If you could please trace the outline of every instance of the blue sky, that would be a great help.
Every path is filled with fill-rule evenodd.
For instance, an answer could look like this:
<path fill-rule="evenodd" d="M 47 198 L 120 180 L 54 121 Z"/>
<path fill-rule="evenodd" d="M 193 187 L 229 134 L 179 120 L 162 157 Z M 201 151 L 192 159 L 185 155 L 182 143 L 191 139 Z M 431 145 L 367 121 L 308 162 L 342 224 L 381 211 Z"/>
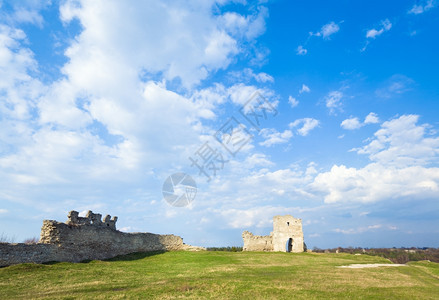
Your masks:
<path fill-rule="evenodd" d="M 434 0 L 380 1 L 200 1 L 24 1 L 0 1 L 0 232 L 18 241 L 38 235 L 43 219 L 65 220 L 68 210 L 92 211 L 119 216 L 118 229 L 130 232 L 174 233 L 183 237 L 186 243 L 203 246 L 242 245 L 241 232 L 245 230 L 264 235 L 270 233 L 274 214 L 289 214 L 302 219 L 306 244 L 310 247 L 358 246 L 362 247 L 439 246 L 439 125 L 437 116 L 439 109 L 439 32 L 439 2 Z M 197 184 L 196 198 L 186 207 L 173 207 L 163 199 L 162 186 L 169 175 L 180 172 L 190 174 Z M 261 115 L 258 126 L 251 122 L 253 108 Z M 210 166 L 201 159 L 210 150 Z M 202 173 L 192 162 L 205 163 Z"/>

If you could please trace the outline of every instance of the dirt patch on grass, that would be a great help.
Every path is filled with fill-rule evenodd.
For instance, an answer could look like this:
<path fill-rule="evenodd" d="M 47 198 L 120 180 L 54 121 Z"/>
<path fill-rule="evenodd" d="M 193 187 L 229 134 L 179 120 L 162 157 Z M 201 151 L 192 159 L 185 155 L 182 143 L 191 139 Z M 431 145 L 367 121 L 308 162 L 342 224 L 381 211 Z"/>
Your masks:
<path fill-rule="evenodd" d="M 342 266 L 338 266 L 338 268 L 351 268 L 355 269 L 366 268 L 387 267 L 397 267 L 408 266 L 404 264 L 350 264 L 352 265 Z"/>

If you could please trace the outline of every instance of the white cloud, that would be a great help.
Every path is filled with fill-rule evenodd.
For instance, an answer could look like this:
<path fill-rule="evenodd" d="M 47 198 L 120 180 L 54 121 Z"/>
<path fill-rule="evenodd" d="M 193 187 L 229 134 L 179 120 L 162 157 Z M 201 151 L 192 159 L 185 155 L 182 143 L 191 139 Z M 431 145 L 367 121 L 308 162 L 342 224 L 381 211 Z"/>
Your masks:
<path fill-rule="evenodd" d="M 12 28 L 8 26 L 0 24 L 0 88 L 2 101 L 0 103 L 0 111 L 3 116 L 2 120 L 12 118 L 10 119 L 26 120 L 31 118 L 31 110 L 35 107 L 38 97 L 44 92 L 44 88 L 40 81 L 29 75 L 29 73 L 37 72 L 37 63 L 34 58 L 34 54 L 27 48 L 23 47 L 26 42 L 26 34 L 21 30 Z"/>
<path fill-rule="evenodd" d="M 279 132 L 273 128 L 269 129 L 265 128 L 260 131 L 260 133 L 265 139 L 264 141 L 259 143 L 262 146 L 269 147 L 276 144 L 279 144 L 288 142 L 289 140 L 293 135 L 291 131 L 290 130 L 286 130 L 283 132 Z"/>
<path fill-rule="evenodd" d="M 7 209 L 0 209 L 0 214 L 5 214 L 9 212 Z"/>
<path fill-rule="evenodd" d="M 299 92 L 300 94 L 305 93 L 309 93 L 311 91 L 309 87 L 307 85 L 303 84 L 302 85 L 302 86 Z"/>
<path fill-rule="evenodd" d="M 289 96 L 288 101 L 293 109 L 295 107 L 299 104 L 299 101 L 295 98 L 291 96 Z"/>
<path fill-rule="evenodd" d="M 371 160 L 383 165 L 408 166 L 425 165 L 433 161 L 437 161 L 439 153 L 439 138 L 425 137 L 426 133 L 427 125 L 416 125 L 420 117 L 416 115 L 404 115 L 399 118 L 384 122 L 381 127 L 374 135 L 374 139 L 367 145 L 361 148 L 355 150 L 360 154 L 367 154 Z"/>
<path fill-rule="evenodd" d="M 86 207 L 93 203 L 101 205 L 100 199 L 108 198 L 109 189 L 121 191 L 129 198 L 144 188 L 149 188 L 175 165 L 186 163 L 193 145 L 199 145 L 202 134 L 211 130 L 203 126 L 202 120 L 216 118 L 215 108 L 229 99 L 243 102 L 245 91 L 257 91 L 254 87 L 241 86 L 230 90 L 219 84 L 196 90 L 197 84 L 217 70 L 227 68 L 238 51 L 245 51 L 250 40 L 264 31 L 266 10 L 261 7 L 254 15 L 248 14 L 242 24 L 224 24 L 221 14 L 213 13 L 211 2 L 195 1 L 188 5 L 175 2 L 123 3 L 116 1 L 62 1 L 59 14 L 65 24 L 76 18 L 81 25 L 79 34 L 71 39 L 65 53 L 67 63 L 62 68 L 63 77 L 46 86 L 37 80 L 40 75 L 34 55 L 27 47 L 26 34 L 22 31 L 4 25 L 0 25 L 0 58 L 1 124 L 0 138 L 2 145 L 0 160 L 0 181 L 11 188 L 0 192 L 3 199 L 33 205 L 39 201 L 38 205 L 52 210 L 65 209 L 66 203 Z M 274 79 L 266 73 L 252 74 L 257 82 L 269 82 Z M 174 85 L 172 91 L 166 87 L 172 80 Z M 247 31 L 241 38 L 239 30 Z M 238 31 L 233 31 L 233 26 L 239 26 Z"/>
<path fill-rule="evenodd" d="M 347 119 L 343 121 L 342 122 L 340 126 L 344 129 L 352 130 L 357 129 L 361 127 L 362 127 L 362 125 L 358 118 L 356 117 L 348 119 Z"/>
<path fill-rule="evenodd" d="M 233 103 L 241 106 L 245 104 L 253 97 L 258 93 L 265 98 L 264 102 L 265 101 L 269 102 L 272 107 L 276 108 L 279 102 L 273 90 L 265 88 L 259 88 L 253 85 L 247 85 L 240 83 L 232 86 L 227 89 L 227 95 Z M 244 111 L 247 113 L 253 107 L 250 105 L 248 106 L 244 106 Z M 269 111 L 271 109 L 267 105 L 263 106 Z"/>
<path fill-rule="evenodd" d="M 268 206 L 264 206 L 260 207 L 253 207 L 245 210 L 241 209 L 226 209 L 221 211 L 221 214 L 231 228 L 249 228 L 255 226 L 260 228 L 272 226 L 272 217 L 275 215 L 283 214 L 291 212 L 291 208 L 289 209 L 284 207 Z"/>
<path fill-rule="evenodd" d="M 307 136 L 311 130 L 312 130 L 318 126 L 320 122 L 318 120 L 311 118 L 304 118 L 296 120 L 288 125 L 291 128 L 299 127 L 297 126 L 302 125 L 302 127 L 301 127 L 296 130 L 299 135 L 303 136 Z"/>
<path fill-rule="evenodd" d="M 332 91 L 328 93 L 328 95 L 324 97 L 326 105 L 326 106 L 329 110 L 331 114 L 334 114 L 336 110 L 337 110 L 341 109 L 341 105 L 342 105 L 341 101 L 343 97 L 343 93 L 340 91 Z"/>
<path fill-rule="evenodd" d="M 258 88 L 254 86 L 250 86 L 240 83 L 234 85 L 228 89 L 228 93 L 233 103 L 241 105 L 245 104 L 255 92 L 259 91 L 261 92 Z"/>
<path fill-rule="evenodd" d="M 385 86 L 376 90 L 375 93 L 378 96 L 384 98 L 391 98 L 402 94 L 407 92 L 411 90 L 415 82 L 410 78 L 404 75 L 400 74 L 396 74 L 392 76 L 384 83 Z"/>
<path fill-rule="evenodd" d="M 265 32 L 266 25 L 265 20 L 268 16 L 268 9 L 262 6 L 257 9 L 259 10 L 257 14 L 250 15 L 246 16 L 241 15 L 235 12 L 226 12 L 221 16 L 219 21 L 224 24 L 224 26 L 232 35 L 240 37 L 244 37 L 249 40 L 253 39 Z"/>
<path fill-rule="evenodd" d="M 324 199 L 325 203 L 348 202 L 359 202 L 368 203 L 387 200 L 409 198 L 413 199 L 428 198 L 436 198 L 439 194 L 439 168 L 423 168 L 418 166 L 402 168 L 386 167 L 376 163 L 372 163 L 363 168 L 358 169 L 354 168 L 349 168 L 343 165 L 338 166 L 334 165 L 329 172 L 319 174 L 316 178 L 313 184 L 316 189 L 321 191 L 325 194 Z"/>
<path fill-rule="evenodd" d="M 427 166 L 439 160 L 439 138 L 426 136 L 426 125 L 417 125 L 418 116 L 412 115 L 405 115 L 396 119 L 385 122 L 381 125 L 381 129 L 376 132 L 373 139 L 365 146 L 355 150 L 360 154 L 367 154 L 372 162 L 364 167 L 359 169 L 342 165 L 334 165 L 330 171 L 318 174 L 312 185 L 317 190 L 323 192 L 325 203 L 346 202 L 360 202 L 367 203 L 395 199 L 420 199 L 437 198 L 439 194 L 439 168 Z"/>
<path fill-rule="evenodd" d="M 334 22 L 330 22 L 322 27 L 321 32 L 323 38 L 327 39 L 333 34 L 338 32 L 340 28 L 339 25 L 335 24 Z"/>
<path fill-rule="evenodd" d="M 248 166 L 248 168 L 263 167 L 269 167 L 274 165 L 274 163 L 270 161 L 268 157 L 264 154 L 260 153 L 255 153 L 245 158 L 244 165 Z"/>
<path fill-rule="evenodd" d="M 248 166 L 245 161 L 243 162 L 234 161 L 229 167 L 231 170 L 226 174 L 214 185 L 212 185 L 206 195 L 200 195 L 200 199 L 205 196 L 206 202 L 202 203 L 208 207 L 217 207 L 220 203 L 223 209 L 238 208 L 244 208 L 248 209 L 269 203 L 281 199 L 295 200 L 313 197 L 313 195 L 306 191 L 306 185 L 313 180 L 315 174 L 305 172 L 301 170 L 291 168 L 270 170 L 269 168 L 272 163 L 268 165 L 262 165 L 260 169 Z M 217 199 L 212 199 L 211 194 L 217 195 Z M 232 190 L 233 196 L 229 195 Z"/>
<path fill-rule="evenodd" d="M 254 78 L 255 76 L 256 81 L 263 83 L 270 82 L 274 82 L 274 78 L 268 74 L 263 72 L 260 73 L 256 74 L 255 74 Z"/>
<path fill-rule="evenodd" d="M 333 230 L 338 233 L 349 234 L 357 234 L 366 232 L 371 231 L 375 231 L 373 230 L 379 229 L 383 227 L 381 224 L 376 224 L 374 225 L 370 225 L 366 227 L 351 228 L 347 229 L 343 229 L 337 228 Z"/>
<path fill-rule="evenodd" d="M 126 226 L 124 227 L 118 228 L 118 230 L 124 232 L 128 232 L 132 231 L 132 227 L 130 226 Z"/>
<path fill-rule="evenodd" d="M 52 4 L 50 0 L 34 1 L 35 0 L 26 1 L 12 1 L 8 4 L 13 8 L 11 14 L 8 14 L 0 12 L 1 19 L 5 20 L 8 24 L 27 23 L 33 24 L 41 28 L 43 27 L 44 21 L 40 11 Z M 1 2 L 0 5 L 1 8 Z"/>
<path fill-rule="evenodd" d="M 364 124 L 374 124 L 379 123 L 379 119 L 377 114 L 372 112 L 370 113 L 369 113 L 366 117 L 364 121 Z"/>
<path fill-rule="evenodd" d="M 307 53 L 307 49 L 306 49 L 301 45 L 300 44 L 296 50 L 296 54 L 299 55 L 306 55 Z"/>
<path fill-rule="evenodd" d="M 366 38 L 369 38 L 374 39 L 378 36 L 379 36 L 385 32 L 390 30 L 392 26 L 391 22 L 387 19 L 386 19 L 382 21 L 381 20 L 381 25 L 380 29 L 374 29 L 368 30 L 366 34 Z"/>
<path fill-rule="evenodd" d="M 259 12 L 255 19 L 251 16 L 240 22 L 226 22 L 223 15 L 216 16 L 212 14 L 211 3 L 195 2 L 192 8 L 180 3 L 166 3 L 156 2 L 148 3 L 138 2 L 129 4 L 130 8 L 126 4 L 115 1 L 67 1 L 60 9 L 62 21 L 69 22 L 76 17 L 84 27 L 84 31 L 66 53 L 72 61 L 63 68 L 68 73 L 72 80 L 77 80 L 83 85 L 90 80 L 88 86 L 92 86 L 107 74 L 106 62 L 112 65 L 123 65 L 130 68 L 126 70 L 133 72 L 144 69 L 152 73 L 162 72 L 167 81 L 178 77 L 186 88 L 197 84 L 211 72 L 225 68 L 231 63 L 231 57 L 240 51 L 237 42 L 239 38 L 232 29 L 249 31 L 247 38 L 253 38 L 262 32 L 264 27 L 261 23 L 267 14 Z M 84 79 L 72 77 L 77 73 L 88 74 Z M 113 45 L 110 51 L 103 53 L 103 49 L 108 49 L 108 45 Z M 254 22 L 258 22 L 257 30 L 253 29 Z M 81 61 L 83 66 L 78 66 L 77 61 Z M 100 62 L 99 68 L 91 68 L 95 66 Z M 153 28 L 156 30 L 145 30 L 145 28 Z M 95 14 L 99 10 L 99 17 Z M 119 20 L 116 25 L 115 19 Z"/>
<path fill-rule="evenodd" d="M 379 121 L 378 117 L 376 113 L 370 112 L 365 118 L 364 122 L 360 122 L 358 118 L 359 117 L 354 117 L 344 120 L 340 125 L 343 129 L 352 130 L 358 129 L 368 124 L 372 124 L 379 123 Z"/>
<path fill-rule="evenodd" d="M 274 78 L 268 74 L 263 72 L 258 73 L 254 73 L 252 69 L 248 68 L 245 68 L 243 74 L 244 72 L 245 77 L 250 78 L 252 78 L 261 83 L 274 82 Z"/>
<path fill-rule="evenodd" d="M 310 35 L 318 36 L 322 36 L 325 39 L 330 39 L 330 36 L 338 32 L 340 29 L 339 25 L 334 22 L 330 22 L 330 23 L 323 25 L 320 31 L 316 33 L 312 33 L 311 31 Z"/>
<path fill-rule="evenodd" d="M 418 4 L 414 4 L 414 5 L 408 12 L 408 14 L 413 14 L 418 15 L 416 14 L 421 14 L 428 11 L 436 6 L 436 1 L 434 0 L 425 0 Z"/>

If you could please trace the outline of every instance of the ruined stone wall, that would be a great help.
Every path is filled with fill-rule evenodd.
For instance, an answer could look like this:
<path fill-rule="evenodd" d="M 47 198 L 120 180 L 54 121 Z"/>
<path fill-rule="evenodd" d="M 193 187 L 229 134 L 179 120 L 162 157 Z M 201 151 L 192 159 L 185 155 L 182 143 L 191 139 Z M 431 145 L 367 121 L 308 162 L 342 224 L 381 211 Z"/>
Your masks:
<path fill-rule="evenodd" d="M 76 226 L 49 220 L 44 220 L 39 243 L 48 244 L 53 244 L 74 251 L 76 256 L 75 261 L 80 261 L 86 259 L 103 259 L 125 254 L 136 252 L 143 252 L 161 250 L 181 250 L 185 248 L 181 237 L 173 235 L 161 235 L 149 233 L 125 233 L 110 228 L 88 225 Z"/>
<path fill-rule="evenodd" d="M 14 264 L 25 263 L 39 263 L 53 261 L 57 260 L 62 261 L 66 258 L 65 254 L 62 250 L 61 252 L 56 245 L 44 244 L 26 244 L 22 243 L 14 244 L 4 243 L 0 243 L 0 267 L 6 266 Z M 64 258 L 62 259 L 56 259 L 58 258 Z"/>
<path fill-rule="evenodd" d="M 115 230 L 115 224 L 116 218 L 112 224 L 98 221 L 92 222 L 87 221 L 89 218 L 76 219 L 77 215 L 73 213 L 73 223 L 69 213 L 69 220 L 65 223 L 49 220 L 44 220 L 41 232 L 40 240 L 38 244 L 16 244 L 0 243 L 0 266 L 5 266 L 13 264 L 29 262 L 39 263 L 53 261 L 58 261 L 79 262 L 85 260 L 106 259 L 121 255 L 137 252 L 182 250 L 201 250 L 205 248 L 195 247 L 184 244 L 181 237 L 174 235 L 162 235 L 150 233 L 126 233 Z"/>
<path fill-rule="evenodd" d="M 245 230 L 242 234 L 243 240 L 244 242 L 243 251 L 273 251 L 272 237 L 271 235 L 265 236 L 260 236 L 254 235 L 250 232 Z"/>

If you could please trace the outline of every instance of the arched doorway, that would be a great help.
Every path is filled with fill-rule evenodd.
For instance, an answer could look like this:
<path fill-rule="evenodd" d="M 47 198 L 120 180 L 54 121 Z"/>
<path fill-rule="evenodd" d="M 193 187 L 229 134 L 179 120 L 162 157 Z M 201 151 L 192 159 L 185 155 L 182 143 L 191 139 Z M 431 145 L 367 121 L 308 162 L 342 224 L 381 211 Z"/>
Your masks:
<path fill-rule="evenodd" d="M 292 247 L 293 239 L 291 238 L 290 237 L 286 243 L 286 252 L 290 252 L 292 251 Z"/>

